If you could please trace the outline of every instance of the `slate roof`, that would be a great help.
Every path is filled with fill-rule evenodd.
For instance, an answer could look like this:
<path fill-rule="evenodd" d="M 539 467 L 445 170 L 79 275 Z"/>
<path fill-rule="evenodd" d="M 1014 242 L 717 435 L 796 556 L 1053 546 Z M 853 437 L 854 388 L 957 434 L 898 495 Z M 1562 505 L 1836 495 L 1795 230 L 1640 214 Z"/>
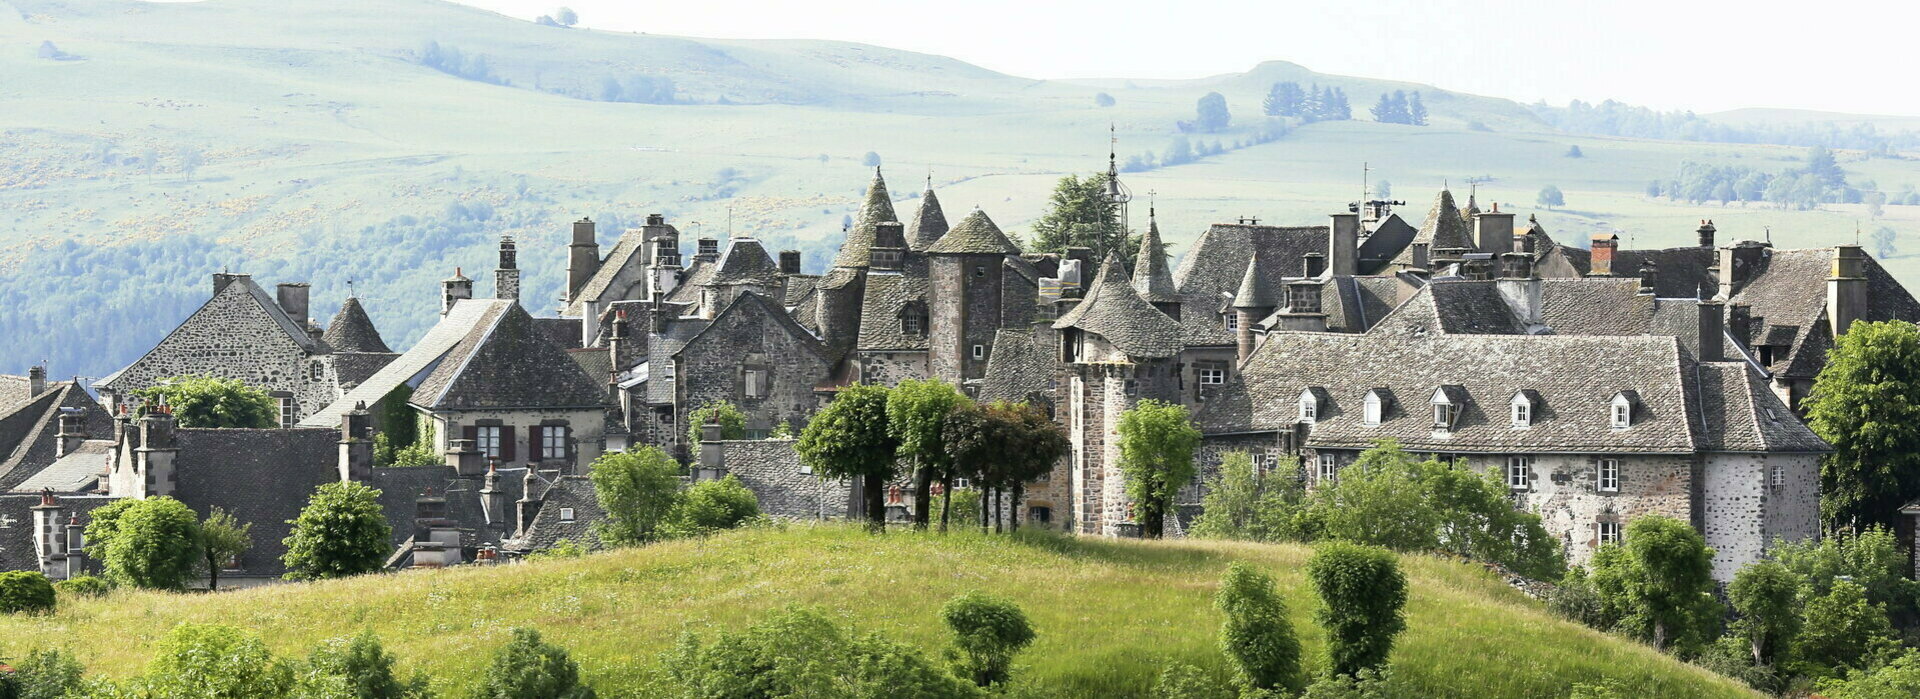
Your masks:
<path fill-rule="evenodd" d="M 718 267 L 717 262 L 697 258 L 692 264 L 684 270 L 681 282 L 674 290 L 666 295 L 664 300 L 669 303 L 692 304 L 699 302 L 701 295 L 701 289 L 709 283 L 717 271 Z"/>
<path fill-rule="evenodd" d="M 819 282 L 822 277 L 818 275 L 791 275 L 787 277 L 784 292 L 783 304 L 789 307 L 799 307 L 804 305 L 817 288 Z"/>
<path fill-rule="evenodd" d="M 0 375 L 0 410 L 5 410 L 24 402 L 32 397 L 29 391 L 30 381 L 26 376 Z"/>
<path fill-rule="evenodd" d="M 1692 453 L 1696 447 L 1682 373 L 1683 361 L 1677 341 L 1664 337 L 1476 336 L 1439 335 L 1409 336 L 1314 333 L 1272 333 L 1249 359 L 1242 372 L 1200 410 L 1197 421 L 1210 434 L 1279 430 L 1291 427 L 1297 418 L 1295 399 L 1309 386 L 1325 387 L 1330 396 L 1308 433 L 1306 446 L 1363 449 L 1384 438 L 1396 438 L 1409 449 L 1447 452 Z M 1427 401 L 1441 386 L 1456 386 L 1465 403 L 1452 431 L 1435 432 Z M 1508 399 L 1523 388 L 1537 390 L 1543 399 L 1531 428 L 1513 429 L 1506 413 Z M 1401 398 L 1377 427 L 1363 425 L 1362 405 L 1366 390 L 1384 386 Z M 1632 428 L 1608 428 L 1610 398 L 1622 390 L 1637 390 L 1642 402 Z"/>
<path fill-rule="evenodd" d="M 603 258 L 594 275 L 569 297 L 567 308 L 570 314 L 578 315 L 583 302 L 599 300 L 607 291 L 620 272 L 625 269 L 635 256 L 644 252 L 645 229 L 631 229 L 622 233 L 611 251 Z"/>
<path fill-rule="evenodd" d="M 899 317 L 901 310 L 910 304 L 918 304 L 921 313 L 927 313 L 927 301 L 930 285 L 925 256 L 918 254 L 909 254 L 901 272 L 892 272 L 869 270 L 863 297 L 857 349 L 865 351 L 910 351 L 925 350 L 929 348 L 927 332 L 908 333 L 903 330 Z"/>
<path fill-rule="evenodd" d="M 0 571 L 26 570 L 39 571 L 38 552 L 34 541 L 33 508 L 41 503 L 39 494 L 0 494 Z M 66 496 L 59 498 L 59 504 L 65 507 L 68 514 L 77 514 L 79 522 L 84 525 L 89 520 L 88 515 L 93 509 L 111 503 L 114 499 L 101 496 Z"/>
<path fill-rule="evenodd" d="M 1183 349 L 1181 328 L 1176 322 L 1141 298 L 1134 292 L 1124 267 L 1117 256 L 1111 253 L 1101 267 L 1093 284 L 1082 301 L 1052 324 L 1055 329 L 1075 328 L 1101 336 L 1123 352 L 1136 357 L 1169 357 L 1177 355 Z"/>
<path fill-rule="evenodd" d="M 372 407 L 398 386 L 418 384 L 430 370 L 436 369 L 449 351 L 480 329 L 491 326 L 512 302 L 498 299 L 464 299 L 457 302 L 413 347 L 350 390 L 338 400 L 304 419 L 299 425 L 306 427 L 337 427 L 344 413 L 361 403 Z"/>
<path fill-rule="evenodd" d="M 585 375 L 592 379 L 598 377 L 610 377 L 613 370 L 609 348 L 585 348 L 579 349 L 565 350 L 568 357 L 572 359 Z"/>
<path fill-rule="evenodd" d="M 399 357 L 398 353 L 335 352 L 330 356 L 339 385 L 344 389 L 350 389 L 375 375 L 381 369 Z"/>
<path fill-rule="evenodd" d="M 717 263 L 714 273 L 702 283 L 706 285 L 757 284 L 771 287 L 781 285 L 782 279 L 778 266 L 757 239 L 741 237 L 729 238 Z"/>
<path fill-rule="evenodd" d="M 1397 256 L 1407 249 L 1418 230 L 1395 213 L 1375 223 L 1371 232 L 1361 241 L 1357 251 L 1357 269 L 1362 274 L 1375 274 L 1380 272 Z"/>
<path fill-rule="evenodd" d="M 592 530 L 594 524 L 606 516 L 598 502 L 590 480 L 587 476 L 560 476 L 546 489 L 539 510 L 521 537 L 507 543 L 507 548 L 520 551 L 536 551 L 552 547 L 562 539 L 569 540 L 590 549 L 600 548 L 599 540 Z M 561 519 L 562 509 L 572 509 L 574 517 L 571 521 Z"/>
<path fill-rule="evenodd" d="M 38 471 L 10 490 L 17 492 L 36 493 L 44 490 L 50 490 L 56 493 L 89 493 L 94 491 L 110 468 L 114 442 L 105 439 L 95 440 L 90 439 L 81 443 L 80 448 L 56 459 L 52 464 Z"/>
<path fill-rule="evenodd" d="M 335 351 L 344 352 L 388 353 L 393 352 L 379 334 L 358 298 L 349 296 L 343 303 L 340 309 L 329 323 L 322 340 Z"/>
<path fill-rule="evenodd" d="M 683 342 L 678 343 L 669 356 L 678 356 L 686 347 L 702 340 L 713 327 L 721 325 L 723 319 L 750 306 L 758 307 L 775 323 L 787 329 L 790 334 L 823 358 L 827 356 L 828 348 L 812 333 L 802 326 L 773 299 L 754 291 L 744 291 L 735 297 L 731 303 L 717 314 L 713 321 L 707 323 Z"/>
<path fill-rule="evenodd" d="M 1830 324 L 1826 314 L 1827 278 L 1831 273 L 1833 249 L 1766 250 L 1747 282 L 1738 289 L 1729 303 L 1746 303 L 1755 321 L 1749 330 L 1758 338 L 1779 340 L 1773 328 L 1791 328 L 1792 342 L 1788 352 L 1778 353 L 1771 369 L 1776 375 L 1811 378 L 1824 366 L 1826 351 L 1832 347 Z M 1872 257 L 1863 259 L 1869 302 L 1859 320 L 1878 321 L 1897 319 L 1920 322 L 1920 303 Z"/>
<path fill-rule="evenodd" d="M 1412 265 L 1412 243 L 1428 243 L 1430 257 L 1445 248 L 1465 248 L 1471 250 L 1477 249 L 1463 214 L 1456 206 L 1451 191 L 1443 189 L 1437 194 L 1425 220 L 1415 233 L 1408 245 L 1397 254 L 1393 261 L 1398 264 Z"/>
<path fill-rule="evenodd" d="M 663 378 L 672 364 L 672 358 L 692 339 L 709 327 L 709 321 L 700 318 L 682 317 L 670 321 L 664 333 L 654 335 L 650 341 L 648 359 L 652 375 Z M 657 405 L 671 403 L 675 398 L 675 381 L 665 380 L 650 380 L 646 382 L 647 392 L 646 401 Z"/>
<path fill-rule="evenodd" d="M 232 275 L 231 281 L 159 342 L 151 348 L 139 359 L 96 383 L 99 388 L 119 389 L 118 380 L 130 368 L 146 361 L 157 354 L 173 351 L 176 347 L 175 338 L 180 337 L 180 342 L 189 344 L 198 350 L 207 343 L 202 340 L 194 340 L 181 335 L 182 330 L 192 322 L 193 317 L 205 312 L 219 300 L 229 297 L 244 297 L 265 314 L 287 339 L 307 354 L 320 354 L 327 351 L 327 346 L 309 334 L 303 324 L 289 317 L 274 298 L 246 275 Z M 252 342 L 255 338 L 240 338 Z"/>
<path fill-rule="evenodd" d="M 492 315 L 491 322 L 477 324 L 418 384 L 409 402 L 430 410 L 495 409 L 506 408 L 581 408 L 605 406 L 607 399 L 599 381 L 587 375 L 568 355 L 534 327 L 533 319 L 517 304 L 509 303 Z"/>
<path fill-rule="evenodd" d="M 89 436 L 103 438 L 113 435 L 113 419 L 85 390 L 72 381 L 49 383 L 49 389 L 33 400 L 0 416 L 0 491 L 15 489 L 23 482 L 56 462 L 58 447 L 59 415 L 64 410 L 80 410 L 86 414 L 84 426 Z"/>
<path fill-rule="evenodd" d="M 179 484 L 174 496 L 204 517 L 213 506 L 232 513 L 241 522 L 251 523 L 252 547 L 241 556 L 241 567 L 246 575 L 278 576 L 285 571 L 280 559 L 286 548 L 282 542 L 292 530 L 287 520 L 294 520 L 319 485 L 338 480 L 338 430 L 321 428 L 269 429 L 208 429 L 182 428 L 175 430 L 179 452 L 174 463 Z"/>
<path fill-rule="evenodd" d="M 1217 312 L 1226 306 L 1226 298 L 1238 290 L 1251 257 L 1256 254 L 1264 260 L 1260 269 L 1269 282 L 1277 286 L 1288 276 L 1298 276 L 1305 254 L 1313 252 L 1327 254 L 1329 231 L 1327 226 L 1285 227 L 1219 223 L 1211 226 L 1194 241 L 1173 272 L 1183 306 L 1180 323 L 1183 342 L 1189 346 L 1232 345 L 1235 338 Z"/>
<path fill-rule="evenodd" d="M 996 333 L 983 380 L 978 389 L 978 398 L 983 402 L 999 401 L 1022 402 L 1036 396 L 1042 401 L 1050 402 L 1053 394 L 1053 378 L 1056 364 L 1053 360 L 1054 347 L 1042 344 L 1034 331 L 1025 329 L 1001 328 Z"/>
<path fill-rule="evenodd" d="M 553 342 L 564 349 L 576 349 L 583 346 L 581 319 L 577 318 L 557 317 L 555 318 L 534 318 L 535 326 Z"/>
<path fill-rule="evenodd" d="M 506 507 L 502 528 L 488 527 L 479 491 L 485 486 L 481 478 L 458 478 L 448 467 L 435 465 L 422 467 L 396 467 L 377 469 L 367 485 L 381 490 L 379 502 L 393 530 L 391 544 L 397 548 L 411 539 L 417 514 L 417 499 L 424 495 L 443 497 L 446 502 L 448 519 L 454 520 L 461 531 L 463 548 L 475 548 L 489 544 L 499 546 L 505 537 L 511 536 L 516 525 L 517 510 L 515 504 L 523 492 L 525 468 L 499 469 L 496 485 L 505 495 Z"/>
<path fill-rule="evenodd" d="M 1136 265 L 1133 277 L 1133 286 L 1143 299 L 1153 303 L 1171 303 L 1181 301 L 1167 261 L 1157 222 L 1150 220 L 1147 232 L 1143 235 L 1141 245 L 1136 256 Z"/>
<path fill-rule="evenodd" d="M 1240 284 L 1235 290 L 1231 307 L 1237 309 L 1270 309 L 1282 306 L 1282 298 L 1276 286 L 1263 272 L 1263 266 L 1257 251 L 1249 261 Z"/>
<path fill-rule="evenodd" d="M 1799 420 L 1768 386 L 1763 379 L 1743 362 L 1709 362 L 1698 365 L 1699 394 L 1704 398 L 1700 402 L 1704 427 L 1701 449 L 1705 451 L 1767 452 L 1830 452 L 1832 448 Z"/>
<path fill-rule="evenodd" d="M 853 226 L 846 232 L 846 237 L 833 262 L 835 268 L 864 268 L 869 266 L 877 225 L 882 222 L 898 221 L 881 170 L 876 166 L 874 176 Z"/>
<path fill-rule="evenodd" d="M 923 192 L 919 209 L 913 221 L 908 224 L 906 235 L 909 249 L 916 252 L 924 251 L 938 241 L 949 229 L 943 210 L 932 188 L 930 187 Z"/>
<path fill-rule="evenodd" d="M 982 210 L 975 209 L 925 251 L 929 254 L 993 254 L 1018 255 L 1019 251 Z"/>

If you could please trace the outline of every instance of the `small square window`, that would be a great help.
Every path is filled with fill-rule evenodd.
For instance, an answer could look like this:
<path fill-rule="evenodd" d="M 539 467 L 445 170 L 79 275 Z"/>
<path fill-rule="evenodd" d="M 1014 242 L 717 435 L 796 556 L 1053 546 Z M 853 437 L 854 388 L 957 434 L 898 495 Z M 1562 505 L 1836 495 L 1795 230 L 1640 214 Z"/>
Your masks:
<path fill-rule="evenodd" d="M 902 332 L 911 335 L 918 335 L 924 333 L 924 319 L 920 316 L 916 314 L 909 314 L 901 316 Z"/>
<path fill-rule="evenodd" d="M 1531 485 L 1531 478 L 1530 459 L 1525 456 L 1510 456 L 1507 463 L 1506 480 L 1509 487 L 1515 490 L 1528 490 Z"/>
<path fill-rule="evenodd" d="M 987 350 L 985 344 L 974 344 L 971 348 L 971 357 L 976 360 L 985 359 L 987 355 Z"/>
<path fill-rule="evenodd" d="M 812 466 L 804 462 L 801 462 L 799 470 L 802 475 L 813 475 L 814 469 Z"/>
<path fill-rule="evenodd" d="M 1222 367 L 1216 366 L 1206 366 L 1197 369 L 1198 381 L 1203 386 L 1224 384 L 1226 374 L 1226 370 Z"/>
<path fill-rule="evenodd" d="M 1779 487 L 1786 485 L 1786 476 L 1784 467 L 1776 465 L 1771 468 L 1769 479 L 1770 486 Z"/>
<path fill-rule="evenodd" d="M 1620 461 L 1616 459 L 1602 459 L 1598 461 L 1596 485 L 1600 492 L 1619 492 Z"/>
<path fill-rule="evenodd" d="M 1621 533 L 1621 524 L 1615 521 L 1603 521 L 1598 523 L 1598 538 L 1601 545 L 1620 542 L 1622 538 Z"/>
<path fill-rule="evenodd" d="M 1512 407 L 1512 415 L 1511 422 L 1513 428 L 1525 428 L 1530 426 L 1531 422 L 1531 405 L 1523 401 L 1514 403 Z"/>
<path fill-rule="evenodd" d="M 1225 326 L 1228 331 L 1236 331 L 1238 328 L 1238 320 L 1237 313 L 1228 313 L 1224 315 L 1225 322 Z"/>
<path fill-rule="evenodd" d="M 744 374 L 744 389 L 745 397 L 755 399 L 767 397 L 768 392 L 768 372 L 764 369 L 747 369 Z"/>
<path fill-rule="evenodd" d="M 571 522 L 575 520 L 575 512 L 574 508 L 568 507 L 563 507 L 559 509 L 559 519 L 563 522 Z"/>
<path fill-rule="evenodd" d="M 310 378 L 314 381 L 320 381 L 324 380 L 325 376 L 324 366 L 322 362 L 314 361 L 310 365 Z"/>

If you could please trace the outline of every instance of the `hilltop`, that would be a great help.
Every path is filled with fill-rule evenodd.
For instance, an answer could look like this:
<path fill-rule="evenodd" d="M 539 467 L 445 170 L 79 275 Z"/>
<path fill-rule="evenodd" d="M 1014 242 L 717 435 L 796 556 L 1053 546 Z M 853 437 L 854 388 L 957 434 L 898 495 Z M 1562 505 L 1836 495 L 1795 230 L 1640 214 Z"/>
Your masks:
<path fill-rule="evenodd" d="M 1793 167 L 1804 150 L 1779 146 L 1665 142 L 1559 134 L 1514 102 L 1407 83 L 1322 74 L 1282 60 L 1199 80 L 1044 81 L 1009 75 L 939 56 L 843 42 L 725 40 L 549 27 L 439 0 L 209 0 L 184 4 L 116 0 L 0 0 L 0 299 L 0 373 L 48 359 L 54 375 L 104 375 L 136 357 L 207 297 L 211 272 L 251 272 L 260 282 L 311 281 L 315 317 L 328 318 L 352 286 L 392 345 L 408 347 L 435 319 L 437 282 L 455 269 L 487 270 L 499 235 L 518 236 L 529 308 L 547 314 L 563 280 L 566 223 L 587 214 L 600 222 L 605 241 L 650 213 L 663 213 L 690 238 L 747 234 L 805 253 L 810 270 L 826 264 L 869 176 L 863 155 L 878 152 L 906 211 L 927 179 L 955 214 L 978 205 L 1016 235 L 1040 212 L 1058 176 L 1104 169 L 1112 124 L 1121 157 L 1166 152 L 1182 139 L 1229 150 L 1195 162 L 1125 176 L 1142 203 L 1151 198 L 1175 255 L 1207 224 L 1243 216 L 1310 224 L 1359 195 L 1363 162 L 1420 216 L 1433 192 L 1447 182 L 1518 211 L 1547 183 L 1566 191 L 1567 207 L 1531 212 L 1568 241 L 1619 228 L 1638 246 L 1685 243 L 1697 218 L 1715 217 L 1729 237 L 1759 237 L 1767 224 L 1785 247 L 1851 240 L 1858 207 L 1806 212 L 1648 201 L 1643 187 L 1689 160 L 1778 170 Z M 1261 96 L 1280 80 L 1343 88 L 1358 120 L 1307 125 L 1257 145 Z M 1366 110 L 1382 91 L 1420 90 L 1434 118 L 1426 128 L 1367 122 Z M 1844 168 L 1889 190 L 1920 181 L 1916 161 L 1841 154 Z M 1224 133 L 1181 135 L 1175 124 L 1192 117 L 1196 98 L 1216 89 L 1227 97 L 1235 124 Z M 1885 222 L 1907 232 L 1920 221 L 1920 207 L 1889 206 Z M 1920 273 L 1920 256 L 1887 262 L 1902 277 Z"/>
<path fill-rule="evenodd" d="M 559 561 L 403 573 L 197 595 L 120 591 L 96 600 L 68 600 L 50 617 L 0 617 L 0 651 L 14 658 L 35 645 L 69 645 L 93 671 L 121 677 L 139 672 L 154 640 L 180 621 L 232 623 L 260 633 L 277 654 L 301 654 L 318 640 L 372 628 L 404 664 L 431 672 L 442 693 L 467 689 L 512 626 L 531 625 L 569 648 L 603 696 L 630 696 L 645 687 L 657 657 L 686 629 L 738 628 L 786 605 L 807 605 L 862 630 L 877 631 L 937 653 L 945 642 L 936 611 L 946 598 L 981 588 L 1017 600 L 1033 618 L 1040 638 L 1021 659 L 1025 673 L 1059 696 L 1141 697 L 1162 664 L 1174 659 L 1224 673 L 1214 641 L 1220 620 L 1210 601 L 1228 561 L 1247 560 L 1275 573 L 1308 654 L 1318 653 L 1324 638 L 1311 620 L 1314 603 L 1302 570 L 1309 550 L 1301 546 L 1189 541 L 1144 542 L 1025 535 L 1017 537 L 895 532 L 876 538 L 848 525 L 795 526 L 732 532 L 707 540 L 674 542 Z M 1615 682 L 1627 696 L 1753 696 L 1738 685 L 1639 645 L 1551 617 L 1543 608 L 1475 565 L 1412 556 L 1401 559 L 1412 585 L 1408 627 L 1393 655 L 1397 669 L 1431 696 L 1521 697 L 1564 696 L 1573 683 Z"/>

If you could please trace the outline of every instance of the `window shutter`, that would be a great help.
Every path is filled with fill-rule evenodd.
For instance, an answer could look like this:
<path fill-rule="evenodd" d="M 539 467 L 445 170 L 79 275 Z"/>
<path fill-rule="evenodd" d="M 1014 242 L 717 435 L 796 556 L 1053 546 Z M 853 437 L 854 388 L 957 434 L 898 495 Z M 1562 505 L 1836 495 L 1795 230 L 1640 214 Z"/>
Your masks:
<path fill-rule="evenodd" d="M 468 425 L 461 428 L 462 430 L 462 438 L 472 443 L 477 443 L 477 426 Z"/>
<path fill-rule="evenodd" d="M 501 437 L 500 461 L 509 463 L 516 460 L 515 444 L 516 440 L 515 430 L 510 426 L 503 425 L 499 428 Z"/>
<path fill-rule="evenodd" d="M 570 424 L 557 428 L 561 430 L 564 447 L 565 456 L 570 462 L 577 460 L 577 453 L 573 439 Z"/>

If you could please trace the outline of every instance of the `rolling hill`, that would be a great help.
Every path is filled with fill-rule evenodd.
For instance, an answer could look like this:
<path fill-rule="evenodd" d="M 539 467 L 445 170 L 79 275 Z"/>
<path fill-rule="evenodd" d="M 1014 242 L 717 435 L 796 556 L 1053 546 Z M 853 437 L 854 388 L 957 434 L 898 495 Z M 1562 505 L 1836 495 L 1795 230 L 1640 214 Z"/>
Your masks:
<path fill-rule="evenodd" d="M 472 567 L 193 595 L 120 591 L 103 598 L 71 600 L 50 616 L 0 616 L 0 650 L 12 658 L 40 645 L 68 645 L 92 671 L 120 678 L 140 672 L 154 640 L 180 621 L 234 624 L 261 634 L 277 655 L 302 655 L 317 641 L 371 629 L 405 665 L 430 672 L 440 695 L 458 696 L 478 681 L 487 658 L 515 626 L 532 626 L 571 651 L 602 696 L 641 696 L 658 671 L 657 658 L 685 631 L 739 628 L 790 604 L 818 609 L 845 624 L 938 652 L 946 641 L 936 613 L 946 598 L 983 588 L 1022 604 L 1035 624 L 1039 639 L 1019 658 L 1020 672 L 1036 681 L 1047 697 L 1142 697 L 1168 661 L 1188 662 L 1225 677 L 1215 639 L 1221 619 L 1210 601 L 1229 560 L 1245 560 L 1274 573 L 1313 668 L 1319 666 L 1323 635 L 1311 620 L 1315 602 L 1302 570 L 1309 550 L 1300 546 L 1188 541 L 1148 542 L 1027 535 L 1019 537 L 898 532 L 875 538 L 852 526 L 797 525 L 507 567 Z M 1550 617 L 1541 606 L 1472 564 L 1405 556 L 1411 588 L 1407 628 L 1392 653 L 1397 672 L 1429 697 L 1565 697 L 1573 684 L 1614 684 L 1624 696 L 1750 697 L 1743 687 L 1634 643 Z"/>
<path fill-rule="evenodd" d="M 1537 213 L 1553 232 L 1578 241 L 1594 231 L 1625 230 L 1634 245 L 1683 244 L 1698 218 L 1715 217 L 1724 236 L 1760 238 L 1768 225 L 1777 244 L 1809 247 L 1852 238 L 1859 207 L 1790 212 L 1770 207 L 1704 207 L 1646 199 L 1643 187 L 1689 160 L 1779 170 L 1793 167 L 1803 150 L 1778 146 L 1666 142 L 1558 134 L 1517 103 L 1404 83 L 1319 74 L 1293 63 L 1270 61 L 1245 72 L 1184 81 L 1041 81 L 1003 74 L 942 57 L 841 42 L 701 39 L 548 27 L 438 0 L 214 0 L 175 4 L 125 0 L 0 0 L 0 338 L 0 373 L 45 360 L 55 376 L 105 374 L 142 352 L 207 297 L 211 272 L 247 271 L 263 282 L 312 281 L 315 314 L 324 320 L 353 287 L 394 347 L 408 347 L 435 319 L 437 281 L 457 268 L 487 270 L 499 235 L 518 237 L 529 307 L 545 312 L 562 285 L 566 222 L 588 214 L 602 223 L 603 238 L 658 211 L 690 237 L 744 234 L 805 251 L 810 269 L 825 265 L 868 177 L 862 156 L 878 152 L 897 192 L 910 200 L 926 178 L 956 214 L 977 205 L 1016 234 L 1043 209 L 1051 183 L 1064 173 L 1104 170 L 1112 124 L 1121 157 L 1166 152 L 1181 137 L 1226 151 L 1193 163 L 1126 175 L 1139 199 L 1153 201 L 1175 253 L 1209 223 L 1243 216 L 1312 223 L 1360 194 L 1362 162 L 1419 216 L 1436 188 L 1476 178 L 1481 199 L 1520 209 L 1547 183 L 1566 191 L 1567 207 Z M 1280 79 L 1342 88 L 1360 120 L 1307 125 L 1261 144 L 1260 97 Z M 1428 128 L 1371 123 L 1364 112 L 1381 91 L 1420 90 L 1435 118 Z M 1888 189 L 1920 182 L 1920 164 L 1843 152 L 1843 167 Z M 1235 121 L 1225 133 L 1182 136 L 1176 127 L 1203 93 L 1225 94 Z M 1920 207 L 1888 206 L 1883 222 L 1910 236 L 1920 225 Z M 1900 256 L 1886 263 L 1904 278 L 1920 279 L 1920 257 Z M 1562 157 L 1575 144 L 1586 157 Z"/>

